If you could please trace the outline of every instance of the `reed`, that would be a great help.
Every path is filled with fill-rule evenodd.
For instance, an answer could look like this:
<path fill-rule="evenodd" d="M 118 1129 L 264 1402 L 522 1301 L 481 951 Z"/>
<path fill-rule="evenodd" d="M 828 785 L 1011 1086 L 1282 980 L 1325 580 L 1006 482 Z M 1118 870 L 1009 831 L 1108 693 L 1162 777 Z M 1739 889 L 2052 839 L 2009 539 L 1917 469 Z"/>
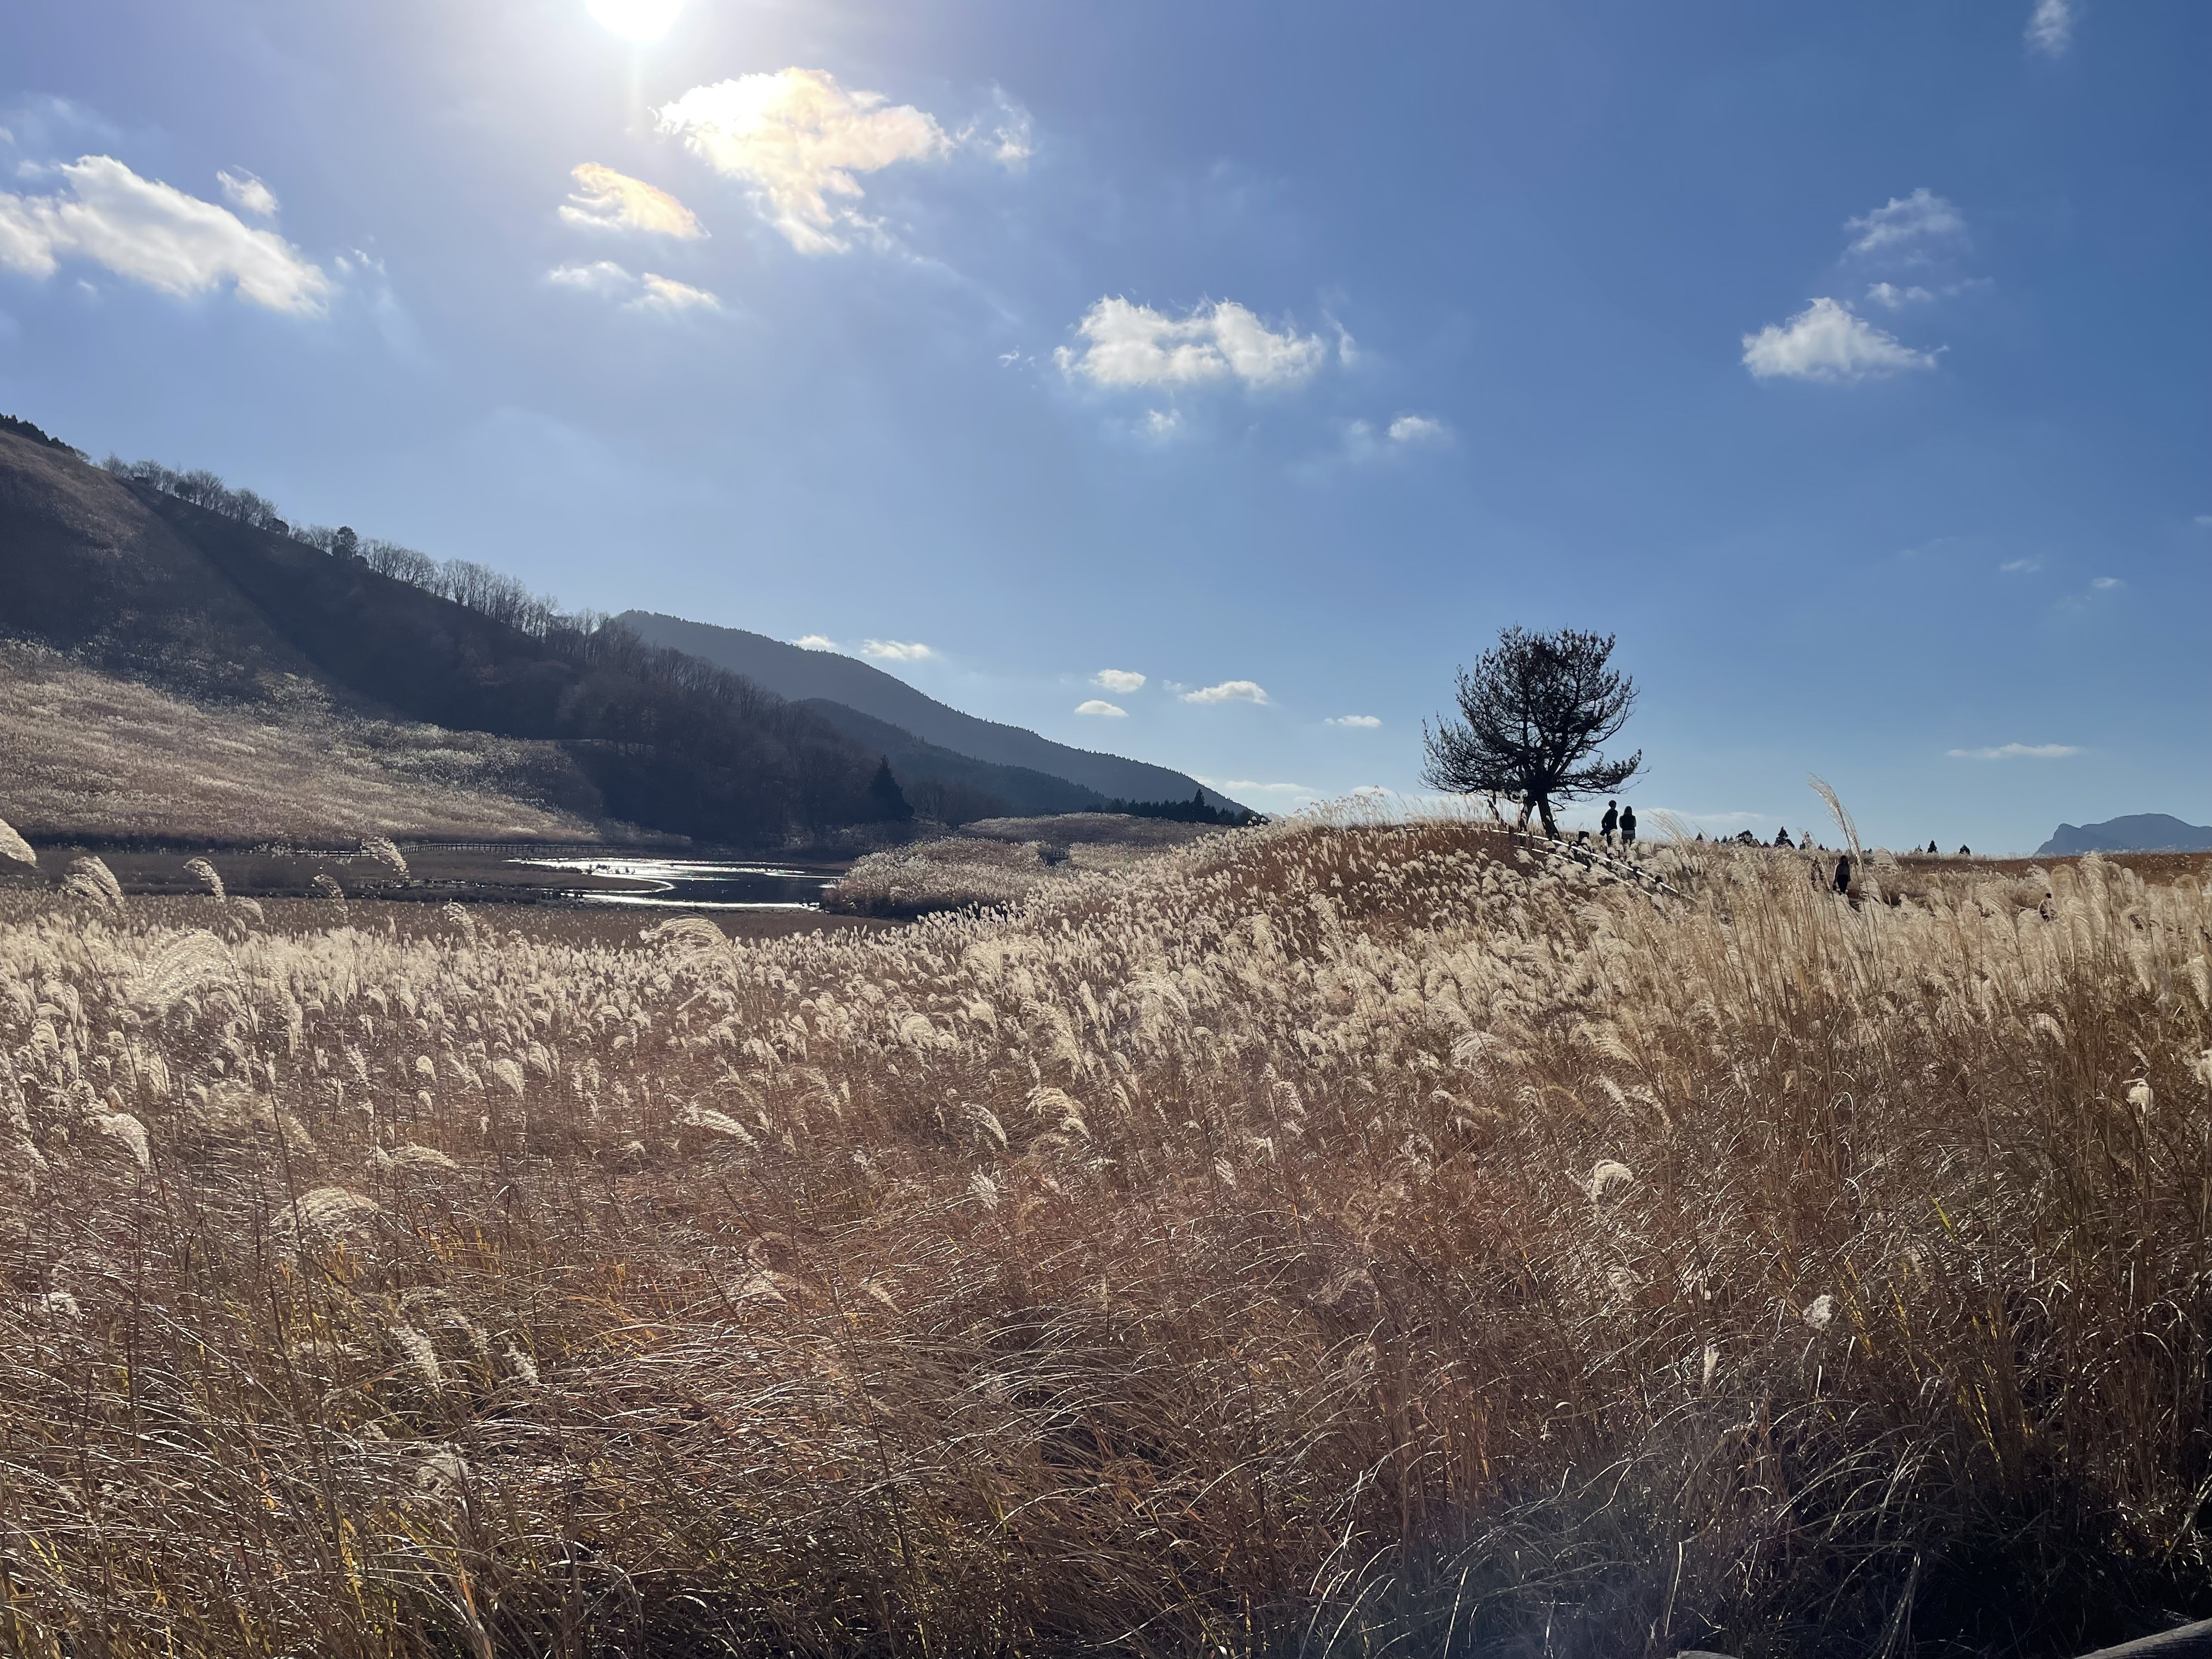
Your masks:
<path fill-rule="evenodd" d="M 66 1655 L 1163 1654 L 2066 1654 L 2212 1605 L 2207 1349 L 2212 1279 L 2212 885 L 2202 862 L 2154 881 L 2095 857 L 2019 875 L 1975 864 L 1884 871 L 1881 902 L 1838 899 L 1790 852 L 1668 846 L 1623 872 L 1462 823 L 1345 818 L 1235 832 L 900 929 L 734 943 L 696 918 L 612 949 L 536 912 L 280 902 L 251 926 L 211 897 L 82 903 L 48 890 L 0 895 L 0 1651 Z"/>

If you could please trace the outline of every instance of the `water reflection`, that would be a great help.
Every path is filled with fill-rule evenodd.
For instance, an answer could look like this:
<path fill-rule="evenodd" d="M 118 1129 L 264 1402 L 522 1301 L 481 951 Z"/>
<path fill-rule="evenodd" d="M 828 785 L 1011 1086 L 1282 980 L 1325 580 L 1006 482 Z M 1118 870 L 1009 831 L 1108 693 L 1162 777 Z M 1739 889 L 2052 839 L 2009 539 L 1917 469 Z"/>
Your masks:
<path fill-rule="evenodd" d="M 566 871 L 648 884 L 642 890 L 570 890 L 562 896 L 583 903 L 707 909 L 818 909 L 820 894 L 837 878 L 833 875 L 765 864 L 738 864 L 643 858 L 583 857 L 510 860 L 527 867 Z"/>

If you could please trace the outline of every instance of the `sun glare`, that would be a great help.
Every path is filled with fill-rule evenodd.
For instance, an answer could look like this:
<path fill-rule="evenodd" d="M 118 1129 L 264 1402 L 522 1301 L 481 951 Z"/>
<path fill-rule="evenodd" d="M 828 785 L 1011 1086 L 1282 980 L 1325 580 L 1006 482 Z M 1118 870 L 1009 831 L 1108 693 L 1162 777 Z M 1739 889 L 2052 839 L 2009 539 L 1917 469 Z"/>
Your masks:
<path fill-rule="evenodd" d="M 631 41 L 643 43 L 655 40 L 666 32 L 681 9 L 682 0 L 587 0 L 587 9 L 592 16 L 611 31 Z"/>

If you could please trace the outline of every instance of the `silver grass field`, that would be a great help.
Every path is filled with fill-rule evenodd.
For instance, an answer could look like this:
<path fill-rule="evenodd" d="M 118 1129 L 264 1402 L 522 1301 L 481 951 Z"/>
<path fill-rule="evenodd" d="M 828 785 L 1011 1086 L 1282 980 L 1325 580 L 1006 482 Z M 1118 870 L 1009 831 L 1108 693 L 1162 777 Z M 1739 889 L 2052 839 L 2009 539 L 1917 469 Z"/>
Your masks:
<path fill-rule="evenodd" d="M 986 859 L 953 878 L 1002 908 L 929 915 L 908 928 L 738 942 L 695 918 L 606 945 L 556 913 L 222 897 L 126 899 L 91 860 L 58 890 L 0 894 L 0 1650 L 28 1655 L 1144 1654 L 2065 1654 L 2204 1599 L 2212 1215 L 2212 882 L 2202 860 L 2147 876 L 2099 857 L 2010 875 L 1971 861 L 1876 869 L 1853 905 L 1796 853 L 1669 845 L 1626 881 L 1471 823 L 1305 819 L 1034 877 Z M 886 855 L 881 903 L 922 908 L 929 860 Z"/>

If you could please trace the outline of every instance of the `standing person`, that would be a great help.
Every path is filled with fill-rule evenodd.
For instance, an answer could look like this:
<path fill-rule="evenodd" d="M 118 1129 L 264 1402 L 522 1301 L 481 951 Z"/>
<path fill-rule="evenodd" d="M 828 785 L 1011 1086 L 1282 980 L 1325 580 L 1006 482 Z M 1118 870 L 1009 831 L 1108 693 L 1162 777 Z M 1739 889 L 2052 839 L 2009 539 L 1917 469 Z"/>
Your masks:
<path fill-rule="evenodd" d="M 1838 895 L 1848 895 L 1851 883 L 1851 860 L 1847 854 L 1839 856 L 1833 880 L 1833 889 Z"/>
<path fill-rule="evenodd" d="M 1620 829 L 1623 847 L 1633 845 L 1636 838 L 1636 817 L 1632 805 L 1624 811 L 1620 820 Z"/>
<path fill-rule="evenodd" d="M 1613 844 L 1616 830 L 1620 823 L 1620 815 L 1615 802 L 1609 800 L 1607 808 L 1601 820 L 1601 839 L 1608 847 Z"/>

